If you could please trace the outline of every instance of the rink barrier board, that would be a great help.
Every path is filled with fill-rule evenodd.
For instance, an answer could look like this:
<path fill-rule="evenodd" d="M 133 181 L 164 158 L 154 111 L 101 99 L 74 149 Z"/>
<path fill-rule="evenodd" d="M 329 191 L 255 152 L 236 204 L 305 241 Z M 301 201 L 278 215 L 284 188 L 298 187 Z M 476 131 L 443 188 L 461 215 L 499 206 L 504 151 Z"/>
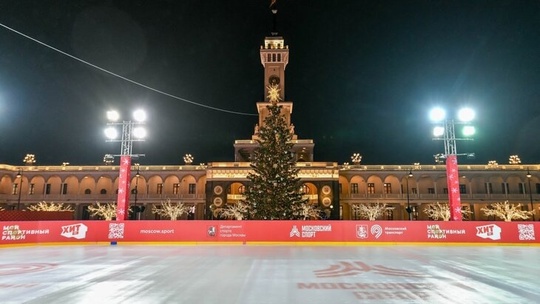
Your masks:
<path fill-rule="evenodd" d="M 47 245 L 58 244 L 65 245 L 69 244 L 82 245 L 110 244 L 125 245 L 145 244 L 220 245 L 279 245 L 324 246 L 415 245 L 457 245 L 461 246 L 496 245 L 540 245 L 540 222 L 462 221 L 447 222 L 439 221 L 192 221 L 180 220 L 178 221 L 8 221 L 0 222 L 1 227 L 0 246 L 32 244 Z"/>

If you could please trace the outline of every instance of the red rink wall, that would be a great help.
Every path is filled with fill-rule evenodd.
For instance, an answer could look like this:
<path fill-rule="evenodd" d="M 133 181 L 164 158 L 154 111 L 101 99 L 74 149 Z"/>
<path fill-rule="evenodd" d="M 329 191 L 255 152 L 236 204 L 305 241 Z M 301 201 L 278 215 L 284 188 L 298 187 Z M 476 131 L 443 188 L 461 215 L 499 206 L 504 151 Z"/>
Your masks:
<path fill-rule="evenodd" d="M 293 245 L 299 243 L 305 244 L 354 245 L 385 243 L 398 244 L 416 243 L 437 244 L 460 244 L 464 243 L 514 245 L 540 245 L 540 222 L 476 222 L 472 221 L 458 222 L 424 221 L 40 221 L 36 222 L 16 221 L 0 222 L 1 230 L 0 245 L 63 243 L 65 244 L 115 242 L 119 244 L 136 243 L 179 243 L 212 244 L 220 243 L 259 244 L 263 243 L 274 244 L 279 243 Z"/>

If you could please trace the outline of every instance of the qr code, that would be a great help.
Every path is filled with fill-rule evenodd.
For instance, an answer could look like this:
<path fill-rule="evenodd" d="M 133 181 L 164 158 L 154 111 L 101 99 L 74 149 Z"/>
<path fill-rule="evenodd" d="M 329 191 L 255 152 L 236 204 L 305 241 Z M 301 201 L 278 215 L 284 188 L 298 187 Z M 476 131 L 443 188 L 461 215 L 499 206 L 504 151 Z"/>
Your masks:
<path fill-rule="evenodd" d="M 108 238 L 111 239 L 123 239 L 124 237 L 124 223 L 109 223 L 109 231 Z"/>
<path fill-rule="evenodd" d="M 532 224 L 518 224 L 519 238 L 519 240 L 535 240 L 534 225 Z"/>

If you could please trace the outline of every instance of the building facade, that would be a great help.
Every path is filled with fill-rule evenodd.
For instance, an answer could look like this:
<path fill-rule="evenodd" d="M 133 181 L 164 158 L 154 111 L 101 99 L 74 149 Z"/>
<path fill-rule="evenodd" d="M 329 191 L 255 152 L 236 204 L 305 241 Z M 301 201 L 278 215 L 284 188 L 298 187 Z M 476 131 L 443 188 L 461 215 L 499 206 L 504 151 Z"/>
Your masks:
<path fill-rule="evenodd" d="M 429 203 L 448 203 L 448 191 L 445 165 L 359 165 L 339 165 L 335 162 L 316 162 L 313 158 L 314 143 L 312 139 L 298 139 L 292 121 L 293 101 L 285 101 L 285 69 L 289 60 L 289 49 L 282 37 L 274 35 L 265 38 L 260 50 L 261 62 L 264 68 L 264 84 L 265 100 L 256 103 L 259 117 L 250 138 L 235 140 L 234 145 L 234 162 L 214 162 L 203 165 L 134 165 L 132 169 L 130 205 L 146 207 L 139 219 L 155 220 L 160 218 L 151 212 L 151 205 L 158 204 L 167 199 L 193 206 L 195 211 L 193 219 L 218 219 L 221 209 L 242 199 L 244 191 L 248 184 L 247 176 L 251 169 L 249 159 L 257 145 L 258 128 L 263 125 L 267 112 L 269 88 L 276 85 L 279 89 L 279 98 L 283 116 L 292 135 L 293 149 L 300 171 L 299 176 L 303 183 L 302 190 L 306 198 L 321 209 L 322 219 L 345 220 L 359 219 L 353 208 L 354 204 L 375 203 L 386 203 L 389 207 L 381 220 L 405 220 L 409 218 L 407 210 L 411 211 L 410 219 L 416 220 L 429 219 L 423 211 Z M 115 165 L 93 166 L 26 166 L 0 165 L 0 208 L 7 210 L 23 210 L 29 205 L 44 201 L 71 205 L 75 211 L 75 219 L 91 219 L 87 207 L 97 202 L 104 203 L 114 203 L 117 196 L 119 167 Z M 536 218 L 539 218 L 540 181 L 538 172 L 540 165 L 459 165 L 461 204 L 472 212 L 468 219 L 475 220 L 497 220 L 483 216 L 480 209 L 494 202 L 508 201 L 512 203 L 521 203 L 525 210 L 536 209 Z"/>

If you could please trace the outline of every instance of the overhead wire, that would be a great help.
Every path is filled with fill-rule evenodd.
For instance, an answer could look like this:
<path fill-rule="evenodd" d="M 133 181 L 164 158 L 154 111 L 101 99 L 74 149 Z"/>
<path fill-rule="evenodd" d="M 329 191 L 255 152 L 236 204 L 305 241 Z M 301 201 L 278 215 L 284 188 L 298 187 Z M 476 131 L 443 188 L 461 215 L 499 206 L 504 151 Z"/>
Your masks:
<path fill-rule="evenodd" d="M 73 59 L 103 72 L 131 83 L 144 88 L 171 98 L 195 105 L 201 107 L 213 110 L 227 113 L 231 114 L 247 116 L 258 116 L 258 114 L 239 112 L 220 108 L 207 105 L 176 96 L 133 80 L 115 73 L 70 54 L 23 33 L 1 23 L 0 22 L 0 26 L 19 35 L 20 35 L 39 44 L 55 51 Z"/>

